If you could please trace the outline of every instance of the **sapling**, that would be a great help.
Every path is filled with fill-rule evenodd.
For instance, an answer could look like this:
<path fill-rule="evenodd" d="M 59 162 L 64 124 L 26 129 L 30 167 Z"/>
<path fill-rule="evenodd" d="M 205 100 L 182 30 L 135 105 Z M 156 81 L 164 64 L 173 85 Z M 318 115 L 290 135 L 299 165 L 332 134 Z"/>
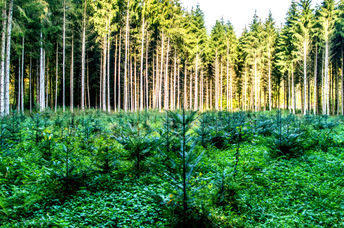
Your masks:
<path fill-rule="evenodd" d="M 171 162 L 177 166 L 174 173 L 166 173 L 167 176 L 171 178 L 173 186 L 177 187 L 177 189 L 181 190 L 180 199 L 181 197 L 183 212 L 182 217 L 182 221 L 186 222 L 189 216 L 190 208 L 189 204 L 193 201 L 190 194 L 193 190 L 190 185 L 191 178 L 193 177 L 195 169 L 200 161 L 202 157 L 203 153 L 198 155 L 195 150 L 196 138 L 193 137 L 191 133 L 190 134 L 194 122 L 196 118 L 197 112 L 191 112 L 190 114 L 186 114 L 184 108 L 181 115 L 177 113 L 169 112 L 169 115 L 172 121 L 176 124 L 177 128 L 174 134 L 180 147 L 179 146 L 180 150 L 173 151 L 177 156 L 171 158 Z"/>

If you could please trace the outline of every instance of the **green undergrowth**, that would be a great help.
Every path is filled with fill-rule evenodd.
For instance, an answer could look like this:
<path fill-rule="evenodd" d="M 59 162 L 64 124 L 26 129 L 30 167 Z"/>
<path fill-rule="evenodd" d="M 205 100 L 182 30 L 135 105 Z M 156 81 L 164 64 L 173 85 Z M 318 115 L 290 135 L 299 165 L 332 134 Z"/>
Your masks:
<path fill-rule="evenodd" d="M 263 113 L 241 113 L 211 112 L 200 114 L 189 112 L 166 113 L 150 112 L 106 114 L 93 110 L 82 113 L 57 113 L 47 112 L 23 116 L 14 114 L 0 121 L 0 223 L 2 227 L 301 227 L 344 227 L 344 134 L 343 119 L 339 117 L 313 116 L 302 117 L 279 112 Z"/>

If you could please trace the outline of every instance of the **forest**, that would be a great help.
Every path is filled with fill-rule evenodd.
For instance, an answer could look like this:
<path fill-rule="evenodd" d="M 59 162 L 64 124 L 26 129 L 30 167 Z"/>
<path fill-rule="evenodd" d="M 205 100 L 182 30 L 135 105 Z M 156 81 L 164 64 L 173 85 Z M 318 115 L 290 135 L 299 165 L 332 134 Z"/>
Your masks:
<path fill-rule="evenodd" d="M 0 0 L 1 17 L 0 88 L 0 227 L 282 227 L 344 227 L 344 207 L 344 124 L 344 1 L 324 0 L 317 6 L 310 0 L 292 0 L 282 25 L 277 25 L 271 12 L 263 19 L 254 14 L 249 24 L 238 37 L 231 22 L 220 19 L 208 30 L 205 25 L 205 16 L 199 5 L 187 11 L 180 0 Z"/>

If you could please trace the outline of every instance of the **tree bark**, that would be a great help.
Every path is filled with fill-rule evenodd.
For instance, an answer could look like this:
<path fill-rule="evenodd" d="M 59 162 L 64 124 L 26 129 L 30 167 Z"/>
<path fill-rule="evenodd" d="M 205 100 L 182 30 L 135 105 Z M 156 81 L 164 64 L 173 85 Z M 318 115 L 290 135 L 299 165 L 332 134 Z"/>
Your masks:
<path fill-rule="evenodd" d="M 62 72 L 62 79 L 63 89 L 62 93 L 63 99 L 62 98 L 63 113 L 65 110 L 65 62 L 66 56 L 65 52 L 66 46 L 66 4 L 65 0 L 63 2 L 63 49 Z"/>
<path fill-rule="evenodd" d="M 85 0 L 84 3 L 83 19 L 82 30 L 82 47 L 81 66 L 81 109 L 84 110 L 85 108 L 85 58 L 86 40 L 86 18 L 87 0 Z"/>
<path fill-rule="evenodd" d="M 117 106 L 118 111 L 122 110 L 121 109 L 121 46 L 122 40 L 121 42 L 122 37 L 121 28 L 120 31 L 119 46 L 118 63 L 118 99 Z"/>
<path fill-rule="evenodd" d="M 2 16 L 3 22 L 2 20 L 1 45 L 1 65 L 0 84 L 0 116 L 4 116 L 5 112 L 5 61 L 6 41 L 6 19 L 5 21 L 6 15 L 6 1 L 4 1 L 4 5 L 2 11 Z"/>
<path fill-rule="evenodd" d="M 10 79 L 10 64 L 11 44 L 12 25 L 13 7 L 13 0 L 11 0 L 9 6 L 8 10 L 7 25 L 7 35 L 6 54 L 5 83 L 4 98 L 5 102 L 4 103 L 5 109 L 4 111 L 5 115 L 9 115 L 10 109 L 9 89 Z"/>
<path fill-rule="evenodd" d="M 40 101 L 39 99 L 40 107 L 40 111 L 44 111 L 45 109 L 45 76 L 44 57 L 43 40 L 43 35 L 41 30 L 40 37 L 40 80 L 39 78 L 40 84 L 40 95 L 39 93 Z"/>
<path fill-rule="evenodd" d="M 128 73 L 129 64 L 128 60 L 128 56 L 129 38 L 129 12 L 130 0 L 128 0 L 127 6 L 126 25 L 125 45 L 125 54 L 124 77 L 124 110 L 125 112 L 128 111 L 128 89 L 127 85 Z"/>
<path fill-rule="evenodd" d="M 144 10 L 145 4 L 143 1 L 142 23 L 142 30 L 141 47 L 141 58 L 140 75 L 140 109 L 142 112 L 144 103 L 143 84 L 143 75 L 144 57 L 144 46 L 145 28 L 145 21 Z"/>
<path fill-rule="evenodd" d="M 58 43 L 57 41 L 56 50 L 56 71 L 55 86 L 55 112 L 57 111 L 57 107 L 58 91 L 58 68 L 59 64 L 57 63 L 59 63 L 58 59 L 59 61 L 58 48 Z"/>
<path fill-rule="evenodd" d="M 70 74 L 70 111 L 73 112 L 74 108 L 74 33 L 72 34 L 71 49 L 71 57 Z"/>
<path fill-rule="evenodd" d="M 318 70 L 317 72 L 318 64 L 318 46 L 316 45 L 315 53 L 314 68 L 314 98 L 313 112 L 315 116 L 317 113 L 317 104 L 318 106 L 317 100 L 318 102 L 317 90 Z"/>

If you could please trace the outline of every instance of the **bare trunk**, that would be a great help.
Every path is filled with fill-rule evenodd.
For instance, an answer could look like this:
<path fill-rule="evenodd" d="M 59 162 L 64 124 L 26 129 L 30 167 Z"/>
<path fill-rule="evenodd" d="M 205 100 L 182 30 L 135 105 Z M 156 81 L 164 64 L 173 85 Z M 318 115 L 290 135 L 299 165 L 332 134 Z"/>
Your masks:
<path fill-rule="evenodd" d="M 199 100 L 198 91 L 198 52 L 196 55 L 195 73 L 195 84 L 194 99 L 194 110 L 198 110 L 198 98 Z"/>
<path fill-rule="evenodd" d="M 161 63 L 160 71 L 161 71 L 158 82 L 159 86 L 158 84 L 158 107 L 160 112 L 161 112 L 162 104 L 162 81 L 163 75 L 164 53 L 164 33 L 162 33 L 162 37 L 161 44 L 162 42 L 161 53 L 161 61 L 160 65 Z"/>
<path fill-rule="evenodd" d="M 144 62 L 144 46 L 145 28 L 145 22 L 144 9 L 145 5 L 143 2 L 142 24 L 142 31 L 141 48 L 141 59 L 140 76 L 140 109 L 142 112 L 144 103 L 143 84 L 143 74 L 144 68 L 143 70 Z"/>
<path fill-rule="evenodd" d="M 145 87 L 145 92 L 146 96 L 145 94 L 146 102 L 146 109 L 149 109 L 149 79 L 148 81 L 149 74 L 148 76 L 149 72 L 149 66 L 148 62 L 149 60 L 148 55 L 149 43 L 149 39 L 148 34 L 147 32 L 146 47 L 146 69 L 145 82 L 146 80 Z M 154 63 L 153 66 L 154 68 Z M 153 58 L 154 60 L 154 57 Z"/>
<path fill-rule="evenodd" d="M 330 107 L 329 86 L 329 42 L 327 39 L 325 42 L 325 108 L 326 106 L 325 111 L 326 111 L 325 114 L 328 115 L 330 114 Z"/>
<path fill-rule="evenodd" d="M 110 96 L 110 18 L 109 21 L 108 35 L 107 44 L 107 72 L 106 76 L 107 80 L 107 111 L 109 112 L 111 111 Z"/>
<path fill-rule="evenodd" d="M 344 76 L 343 78 L 344 74 L 344 51 L 342 48 L 342 53 L 341 68 L 341 114 L 344 115 Z"/>
<path fill-rule="evenodd" d="M 305 40 L 304 45 L 304 55 L 303 53 L 304 57 L 304 109 L 303 107 L 304 111 L 303 114 L 306 115 L 308 110 L 307 109 L 307 43 Z"/>
<path fill-rule="evenodd" d="M 317 102 L 318 98 L 317 93 L 317 82 L 318 78 L 317 75 L 318 77 L 317 73 L 318 74 L 317 70 L 318 64 L 318 48 L 316 44 L 315 56 L 314 65 L 314 93 L 313 97 L 314 95 L 314 99 L 313 112 L 315 116 L 317 113 Z"/>
<path fill-rule="evenodd" d="M 4 103 L 4 111 L 5 115 L 9 115 L 10 109 L 9 89 L 10 79 L 10 64 L 11 44 L 12 25 L 13 7 L 13 0 L 11 0 L 9 6 L 9 8 L 7 20 L 7 35 L 6 54 L 5 82 L 4 97 L 5 102 Z"/>
<path fill-rule="evenodd" d="M 71 57 L 70 74 L 70 111 L 73 112 L 74 104 L 74 34 L 72 34 L 71 53 Z"/>
<path fill-rule="evenodd" d="M 39 93 L 40 101 L 39 99 L 40 107 L 40 111 L 43 111 L 45 108 L 45 75 L 44 58 L 43 40 L 43 35 L 41 31 L 40 36 L 40 80 L 40 91 L 39 89 L 40 95 Z"/>
<path fill-rule="evenodd" d="M 115 49 L 114 66 L 114 104 L 113 102 L 114 106 L 114 110 L 117 111 L 116 103 L 117 99 L 117 57 L 118 41 L 118 36 L 116 36 L 115 45 Z"/>
<path fill-rule="evenodd" d="M 118 62 L 118 103 L 117 101 L 118 111 L 122 110 L 121 109 L 121 42 L 122 44 L 121 38 L 122 40 L 122 34 L 120 29 L 119 47 Z"/>
<path fill-rule="evenodd" d="M 56 50 L 56 76 L 55 80 L 56 78 L 55 83 L 55 113 L 57 110 L 57 106 L 58 90 L 58 58 L 59 60 L 58 55 L 59 57 L 58 52 L 59 54 L 58 49 L 58 43 L 57 41 Z"/>
<path fill-rule="evenodd" d="M 63 2 L 63 49 L 62 72 L 62 79 L 63 89 L 62 93 L 63 99 L 62 98 L 63 113 L 65 110 L 65 62 L 66 56 L 65 52 L 66 46 L 66 5 L 65 0 Z"/>
<path fill-rule="evenodd" d="M 106 36 L 104 36 L 103 43 L 103 56 L 102 65 L 102 76 L 101 74 L 102 82 L 102 87 L 101 85 L 102 91 L 101 95 L 102 99 L 101 99 L 102 101 L 101 106 L 103 111 L 105 112 L 107 107 L 106 104 L 106 81 L 107 72 L 106 68 L 107 62 L 107 40 Z"/>
<path fill-rule="evenodd" d="M 130 0 L 128 0 L 127 6 L 126 25 L 125 45 L 125 54 L 124 77 L 124 110 L 125 112 L 128 111 L 128 86 L 127 88 L 128 70 L 129 64 L 128 60 L 128 56 L 129 38 L 129 12 Z"/>
<path fill-rule="evenodd" d="M 29 72 L 29 97 L 30 113 L 32 113 L 32 57 L 30 53 L 30 64 L 29 69 L 30 67 Z"/>
<path fill-rule="evenodd" d="M 169 53 L 170 43 L 170 39 L 168 38 L 167 48 L 166 55 L 166 64 L 165 69 L 164 92 L 164 108 L 165 110 L 169 110 L 169 90 L 168 86 L 169 76 Z"/>
<path fill-rule="evenodd" d="M 2 16 L 3 22 L 2 20 L 1 45 L 1 66 L 0 85 L 0 116 L 3 116 L 5 113 L 5 62 L 6 42 L 6 19 L 5 21 L 6 15 L 6 1 L 4 1 L 4 5 L 2 11 Z"/>
<path fill-rule="evenodd" d="M 83 19 L 82 36 L 82 47 L 81 66 L 81 109 L 84 110 L 85 108 L 85 62 L 86 36 L 86 15 L 87 1 L 85 0 L 84 3 Z"/>

